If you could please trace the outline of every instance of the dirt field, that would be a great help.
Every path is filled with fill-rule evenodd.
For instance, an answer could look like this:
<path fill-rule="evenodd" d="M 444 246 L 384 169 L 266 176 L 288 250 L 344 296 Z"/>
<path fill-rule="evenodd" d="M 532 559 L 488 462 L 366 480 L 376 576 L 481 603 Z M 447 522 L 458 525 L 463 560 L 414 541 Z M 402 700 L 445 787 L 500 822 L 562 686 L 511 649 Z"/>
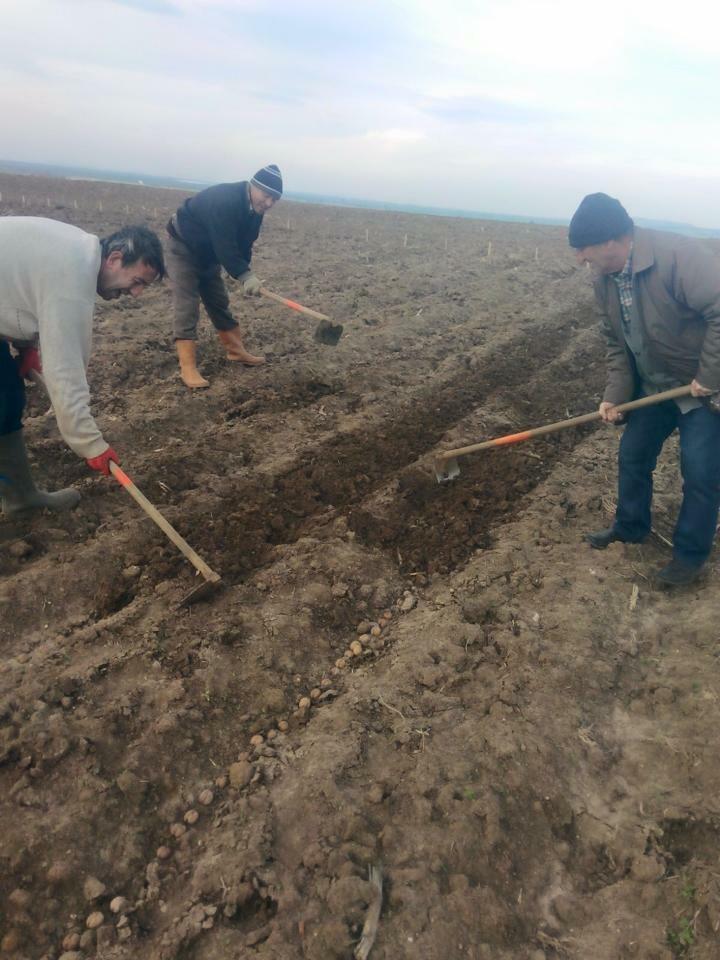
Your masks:
<path fill-rule="evenodd" d="M 0 521 L 0 922 L 3 957 L 128 960 L 344 960 L 352 956 L 374 896 L 367 868 L 382 864 L 384 901 L 371 960 L 711 959 L 720 956 L 720 700 L 717 560 L 702 584 L 673 594 L 656 590 L 648 576 L 669 554 L 663 541 L 593 553 L 582 541 L 582 532 L 609 524 L 613 501 L 618 430 L 592 428 L 463 460 L 459 479 L 439 487 L 430 468 L 436 451 L 596 408 L 605 375 L 587 271 L 576 268 L 560 228 L 445 219 L 284 203 L 269 215 L 255 255 L 255 269 L 270 288 L 328 314 L 346 328 L 335 349 L 313 341 L 314 322 L 266 301 L 249 301 L 229 282 L 249 349 L 266 353 L 268 365 L 253 370 L 228 363 L 204 318 L 200 365 L 212 388 L 192 394 L 181 385 L 169 335 L 171 307 L 167 284 L 140 299 L 98 305 L 90 381 L 97 420 L 138 485 L 225 580 L 226 588 L 207 602 L 179 611 L 176 603 L 194 584 L 191 568 L 118 485 L 96 476 L 64 445 L 37 389 L 31 389 L 26 435 L 39 482 L 78 486 L 84 499 L 73 516 Z M 0 175 L 0 214 L 50 215 L 102 234 L 126 222 L 147 222 L 160 231 L 183 194 L 149 188 Z M 672 445 L 658 470 L 655 529 L 670 536 L 681 490 Z"/>

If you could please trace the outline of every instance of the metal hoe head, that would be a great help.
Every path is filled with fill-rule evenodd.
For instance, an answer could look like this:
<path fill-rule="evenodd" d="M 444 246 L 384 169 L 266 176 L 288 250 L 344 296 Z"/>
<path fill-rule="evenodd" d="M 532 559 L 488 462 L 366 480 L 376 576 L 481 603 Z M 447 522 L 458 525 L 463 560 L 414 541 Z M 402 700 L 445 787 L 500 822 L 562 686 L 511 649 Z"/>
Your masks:
<path fill-rule="evenodd" d="M 186 608 L 199 601 L 206 599 L 213 594 L 223 586 L 221 578 L 218 574 L 214 574 L 214 579 L 205 579 L 179 601 L 178 608 Z"/>
<path fill-rule="evenodd" d="M 318 324 L 314 333 L 314 339 L 318 342 L 327 345 L 336 346 L 343 332 L 343 325 L 334 323 L 328 320 L 321 320 Z"/>
<path fill-rule="evenodd" d="M 442 459 L 444 458 L 437 458 L 434 463 L 434 469 L 436 480 L 440 483 L 447 482 L 452 480 L 459 476 L 460 472 L 458 461 L 456 458 Z"/>

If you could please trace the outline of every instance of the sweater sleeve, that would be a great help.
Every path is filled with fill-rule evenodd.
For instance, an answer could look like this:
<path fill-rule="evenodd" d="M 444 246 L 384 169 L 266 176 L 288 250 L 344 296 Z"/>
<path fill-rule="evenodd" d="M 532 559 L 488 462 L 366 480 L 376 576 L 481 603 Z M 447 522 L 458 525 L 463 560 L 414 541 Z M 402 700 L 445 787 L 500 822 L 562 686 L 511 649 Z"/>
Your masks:
<path fill-rule="evenodd" d="M 249 228 L 242 251 L 242 255 L 248 266 L 247 265 L 248 272 L 250 269 L 254 241 L 258 238 L 262 222 L 262 218 L 257 218 L 257 222 Z M 243 276 L 240 273 L 238 277 Z"/>
<path fill-rule="evenodd" d="M 253 245 L 249 243 L 246 249 L 242 250 L 238 242 L 237 231 L 236 214 L 231 203 L 215 203 L 207 207 L 204 219 L 217 260 L 232 278 L 237 278 L 250 271 L 250 259 Z"/>
<path fill-rule="evenodd" d="M 44 304 L 39 316 L 39 338 L 44 376 L 60 432 L 68 444 L 81 458 L 92 458 L 103 452 L 108 446 L 90 413 L 90 396 L 86 373 L 92 341 L 92 320 L 95 304 L 82 299 L 69 299 L 54 296 Z"/>

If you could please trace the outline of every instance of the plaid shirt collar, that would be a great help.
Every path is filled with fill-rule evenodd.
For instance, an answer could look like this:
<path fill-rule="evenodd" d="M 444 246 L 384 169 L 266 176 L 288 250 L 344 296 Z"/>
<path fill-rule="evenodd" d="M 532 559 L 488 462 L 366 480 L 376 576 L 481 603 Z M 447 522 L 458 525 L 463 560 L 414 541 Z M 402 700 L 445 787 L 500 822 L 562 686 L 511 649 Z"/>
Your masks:
<path fill-rule="evenodd" d="M 626 262 L 622 270 L 610 275 L 617 287 L 621 308 L 622 320 L 626 325 L 630 323 L 633 298 L 633 287 L 632 282 L 633 274 L 632 265 L 633 245 L 631 244 Z"/>
<path fill-rule="evenodd" d="M 628 253 L 628 257 L 622 270 L 615 274 L 613 274 L 613 277 L 619 279 L 632 279 L 633 272 L 632 268 L 633 252 L 634 245 L 632 241 Z"/>

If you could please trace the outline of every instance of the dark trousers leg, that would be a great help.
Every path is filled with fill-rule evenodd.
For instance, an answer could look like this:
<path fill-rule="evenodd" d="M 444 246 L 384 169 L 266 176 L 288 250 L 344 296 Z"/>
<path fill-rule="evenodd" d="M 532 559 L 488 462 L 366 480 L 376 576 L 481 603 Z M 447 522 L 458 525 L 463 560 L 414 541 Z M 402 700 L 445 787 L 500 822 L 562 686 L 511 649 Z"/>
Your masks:
<path fill-rule="evenodd" d="M 25 405 L 25 387 L 23 379 L 18 374 L 15 360 L 12 356 L 8 342 L 0 340 L 0 435 L 14 433 L 22 428 L 22 415 Z"/>
<path fill-rule="evenodd" d="M 199 273 L 189 249 L 183 242 L 170 238 L 166 251 L 166 263 L 172 291 L 173 305 L 173 334 L 175 340 L 197 340 L 197 328 L 199 320 L 200 295 L 199 290 Z"/>
<path fill-rule="evenodd" d="M 233 318 L 230 308 L 226 286 L 221 274 L 221 267 L 217 265 L 204 271 L 200 277 L 199 284 L 199 293 L 209 317 L 215 328 L 222 331 L 233 329 L 238 326 L 237 321 Z"/>
<path fill-rule="evenodd" d="M 683 499 L 673 538 L 674 554 L 681 561 L 692 566 L 701 566 L 710 554 L 715 536 L 720 505 L 720 416 L 702 406 L 679 417 L 681 457 L 681 468 L 683 479 Z"/>
<path fill-rule="evenodd" d="M 651 507 L 653 488 L 653 473 L 664 442 L 677 426 L 680 411 L 674 402 L 667 402 L 655 406 L 634 411 L 630 415 L 620 443 L 618 481 L 618 501 L 614 526 L 619 535 L 626 541 L 640 541 L 649 534 L 651 527 Z"/>

